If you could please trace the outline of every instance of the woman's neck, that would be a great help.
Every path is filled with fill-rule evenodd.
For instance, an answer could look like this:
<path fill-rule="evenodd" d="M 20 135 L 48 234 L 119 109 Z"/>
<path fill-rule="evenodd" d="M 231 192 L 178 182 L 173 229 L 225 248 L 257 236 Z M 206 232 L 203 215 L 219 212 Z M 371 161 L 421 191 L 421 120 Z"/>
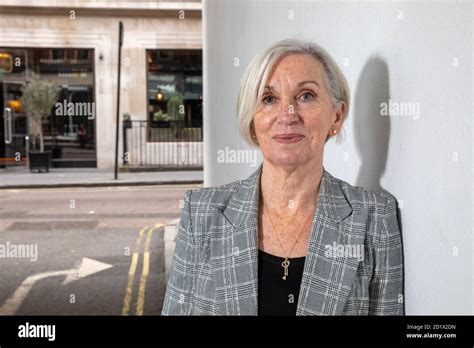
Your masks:
<path fill-rule="evenodd" d="M 309 163 L 292 168 L 284 168 L 280 166 L 275 166 L 268 161 L 264 161 L 260 181 L 261 195 L 269 210 L 279 214 L 290 216 L 294 215 L 298 211 L 307 211 L 315 208 L 321 180 L 323 169 L 322 162 L 316 163 Z"/>

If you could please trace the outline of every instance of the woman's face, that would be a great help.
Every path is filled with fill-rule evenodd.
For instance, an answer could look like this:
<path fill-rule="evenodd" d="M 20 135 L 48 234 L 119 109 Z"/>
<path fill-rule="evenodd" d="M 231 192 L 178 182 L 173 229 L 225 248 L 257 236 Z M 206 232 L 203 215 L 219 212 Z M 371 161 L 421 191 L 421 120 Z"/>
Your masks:
<path fill-rule="evenodd" d="M 265 159 L 273 164 L 288 167 L 294 167 L 310 161 L 321 161 L 325 142 L 327 135 L 334 135 L 331 130 L 336 129 L 338 133 L 342 125 L 342 117 L 345 105 L 338 107 L 333 106 L 331 95 L 325 81 L 325 73 L 323 65 L 308 54 L 298 53 L 288 55 L 280 60 L 273 69 L 266 83 L 262 98 L 258 102 L 257 109 L 253 119 L 254 128 L 260 148 Z"/>

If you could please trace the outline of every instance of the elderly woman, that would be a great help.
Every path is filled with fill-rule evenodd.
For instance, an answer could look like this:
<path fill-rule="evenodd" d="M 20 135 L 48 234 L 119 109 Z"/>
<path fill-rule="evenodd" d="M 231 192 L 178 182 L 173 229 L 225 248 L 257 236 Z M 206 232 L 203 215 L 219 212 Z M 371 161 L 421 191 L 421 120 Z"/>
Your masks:
<path fill-rule="evenodd" d="M 247 67 L 242 80 L 238 100 L 238 119 L 241 133 L 248 142 L 261 150 L 264 158 L 259 168 L 248 178 L 222 186 L 187 191 L 180 221 L 173 265 L 168 282 L 162 314 L 167 315 L 403 315 L 403 268 L 401 235 L 397 219 L 396 200 L 390 194 L 373 192 L 361 187 L 355 187 L 330 175 L 323 166 L 324 145 L 330 138 L 339 134 L 348 113 L 350 95 L 347 82 L 340 69 L 326 51 L 314 43 L 295 40 L 284 40 L 276 43 L 256 56 Z"/>

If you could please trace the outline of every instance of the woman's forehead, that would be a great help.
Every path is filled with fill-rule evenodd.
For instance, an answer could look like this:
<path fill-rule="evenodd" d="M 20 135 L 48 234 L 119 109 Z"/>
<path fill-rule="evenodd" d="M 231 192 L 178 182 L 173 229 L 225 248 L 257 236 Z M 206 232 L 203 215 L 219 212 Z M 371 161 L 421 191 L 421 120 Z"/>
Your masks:
<path fill-rule="evenodd" d="M 292 54 L 282 58 L 275 65 L 265 85 L 276 90 L 280 84 L 287 83 L 291 85 L 296 85 L 304 81 L 315 81 L 322 87 L 322 78 L 324 71 L 322 64 L 318 60 L 307 54 Z"/>

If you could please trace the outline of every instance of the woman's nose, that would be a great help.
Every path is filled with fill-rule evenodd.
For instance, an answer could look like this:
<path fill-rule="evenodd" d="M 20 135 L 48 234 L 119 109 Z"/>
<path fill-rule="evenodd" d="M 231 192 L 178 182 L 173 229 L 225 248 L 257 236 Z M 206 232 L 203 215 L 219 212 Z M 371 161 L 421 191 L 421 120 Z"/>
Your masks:
<path fill-rule="evenodd" d="M 295 104 L 291 101 L 287 101 L 289 102 L 282 103 L 278 118 L 278 122 L 282 124 L 288 125 L 296 123 L 299 121 L 299 116 L 296 111 Z"/>

